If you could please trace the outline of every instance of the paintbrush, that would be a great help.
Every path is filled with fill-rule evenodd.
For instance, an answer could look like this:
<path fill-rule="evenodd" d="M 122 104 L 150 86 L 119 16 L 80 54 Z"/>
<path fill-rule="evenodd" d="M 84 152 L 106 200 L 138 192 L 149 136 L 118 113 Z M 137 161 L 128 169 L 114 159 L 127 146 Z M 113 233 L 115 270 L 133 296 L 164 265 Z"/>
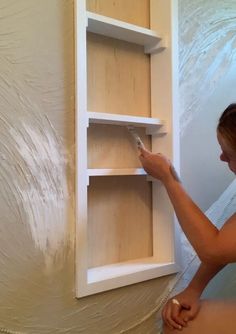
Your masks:
<path fill-rule="evenodd" d="M 133 126 L 129 125 L 128 124 L 127 128 L 130 133 L 134 139 L 138 149 L 141 149 L 139 148 L 145 149 L 145 146 L 142 141 L 140 137 Z"/>

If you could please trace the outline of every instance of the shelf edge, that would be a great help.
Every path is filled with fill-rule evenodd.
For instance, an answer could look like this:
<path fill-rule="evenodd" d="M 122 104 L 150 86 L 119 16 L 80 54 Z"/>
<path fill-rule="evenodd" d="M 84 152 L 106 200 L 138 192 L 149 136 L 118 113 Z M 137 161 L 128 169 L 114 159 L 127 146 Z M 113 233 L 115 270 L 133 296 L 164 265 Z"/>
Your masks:
<path fill-rule="evenodd" d="M 88 176 L 122 176 L 142 175 L 147 175 L 143 168 L 125 168 L 123 169 L 87 169 Z"/>
<path fill-rule="evenodd" d="M 95 112 L 88 111 L 88 122 L 94 124 L 104 124 L 125 125 L 135 125 L 141 127 L 149 127 L 147 126 L 158 127 L 164 125 L 164 121 L 161 120 L 157 118 L 145 117 L 128 115 L 114 114 Z"/>

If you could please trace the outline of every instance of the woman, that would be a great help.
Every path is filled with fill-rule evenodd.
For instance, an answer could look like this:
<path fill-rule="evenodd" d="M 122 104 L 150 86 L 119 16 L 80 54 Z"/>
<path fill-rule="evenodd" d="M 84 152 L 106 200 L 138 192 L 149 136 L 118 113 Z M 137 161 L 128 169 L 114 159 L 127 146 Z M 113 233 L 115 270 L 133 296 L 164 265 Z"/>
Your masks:
<path fill-rule="evenodd" d="M 140 160 L 147 173 L 160 180 L 164 185 L 171 201 L 180 224 L 184 232 L 201 260 L 201 265 L 187 288 L 182 292 L 167 302 L 163 310 L 162 314 L 165 325 L 165 333 L 174 333 L 181 329 L 185 333 L 195 333 L 189 329 L 190 325 L 189 320 L 197 319 L 191 323 L 191 325 L 199 319 L 204 322 L 202 309 L 206 308 L 206 305 L 200 303 L 200 297 L 202 292 L 210 280 L 227 264 L 232 262 L 236 262 L 236 214 L 229 218 L 220 230 L 217 229 L 192 200 L 185 191 L 181 183 L 177 177 L 169 160 L 161 154 L 153 154 L 145 149 L 140 148 Z M 217 138 L 222 151 L 220 159 L 228 164 L 229 169 L 236 174 L 236 103 L 228 106 L 221 116 L 217 128 Z M 234 318 L 236 317 L 236 308 L 234 304 Z"/>

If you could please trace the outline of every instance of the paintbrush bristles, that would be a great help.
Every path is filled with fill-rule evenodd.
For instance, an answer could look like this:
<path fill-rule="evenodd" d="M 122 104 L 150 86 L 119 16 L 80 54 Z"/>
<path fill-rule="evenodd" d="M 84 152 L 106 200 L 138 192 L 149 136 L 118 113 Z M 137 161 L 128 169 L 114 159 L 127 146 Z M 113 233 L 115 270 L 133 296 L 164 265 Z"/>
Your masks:
<path fill-rule="evenodd" d="M 137 133 L 134 127 L 130 125 L 128 125 L 127 128 L 130 133 L 134 139 L 136 144 L 138 148 L 145 148 L 145 147 L 141 139 Z"/>

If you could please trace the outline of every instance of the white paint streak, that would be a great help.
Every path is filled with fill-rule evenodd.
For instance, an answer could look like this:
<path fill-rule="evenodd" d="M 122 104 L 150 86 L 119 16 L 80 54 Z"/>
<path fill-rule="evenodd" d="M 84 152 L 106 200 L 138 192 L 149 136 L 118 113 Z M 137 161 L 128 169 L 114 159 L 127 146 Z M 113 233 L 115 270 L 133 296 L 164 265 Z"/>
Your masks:
<path fill-rule="evenodd" d="M 28 226 L 36 247 L 43 252 L 47 263 L 51 261 L 56 254 L 61 251 L 68 242 L 67 229 L 67 208 L 69 196 L 66 173 L 68 166 L 67 157 L 63 149 L 60 141 L 51 124 L 41 109 L 36 103 L 36 100 L 32 101 L 33 93 L 30 97 L 24 95 L 24 91 L 20 82 L 15 78 L 13 86 L 8 80 L 8 72 L 11 72 L 11 64 L 5 60 L 1 59 L 1 63 L 6 63 L 5 72 L 1 73 L 1 92 L 0 131 L 1 159 L 0 180 L 1 186 L 0 190 L 2 198 L 11 211 L 14 211 L 16 216 L 20 217 L 22 222 Z"/>
<path fill-rule="evenodd" d="M 180 32 L 179 36 L 180 48 L 179 62 L 180 66 L 180 109 L 181 115 L 180 124 L 181 134 L 183 134 L 187 126 L 199 111 L 203 109 L 208 98 L 214 91 L 220 79 L 230 71 L 233 64 L 236 59 L 236 36 L 235 31 L 236 9 L 236 2 L 233 0 L 217 0 L 211 1 L 199 0 L 196 5 L 196 1 L 182 0 L 180 3 L 180 24 L 179 28 Z"/>
<path fill-rule="evenodd" d="M 20 134 L 16 131 L 12 129 L 11 134 L 17 144 L 17 148 L 21 159 L 20 166 L 24 166 L 24 170 L 22 167 L 23 176 L 26 182 L 21 187 L 21 196 L 24 209 L 27 216 L 27 222 L 30 227 L 32 235 L 37 247 L 46 254 L 52 255 L 62 246 L 66 230 L 66 220 L 67 222 L 65 203 L 68 197 L 68 191 L 66 181 L 66 162 L 61 148 L 56 138 L 50 130 L 50 124 L 42 133 L 22 122 L 22 130 Z"/>

